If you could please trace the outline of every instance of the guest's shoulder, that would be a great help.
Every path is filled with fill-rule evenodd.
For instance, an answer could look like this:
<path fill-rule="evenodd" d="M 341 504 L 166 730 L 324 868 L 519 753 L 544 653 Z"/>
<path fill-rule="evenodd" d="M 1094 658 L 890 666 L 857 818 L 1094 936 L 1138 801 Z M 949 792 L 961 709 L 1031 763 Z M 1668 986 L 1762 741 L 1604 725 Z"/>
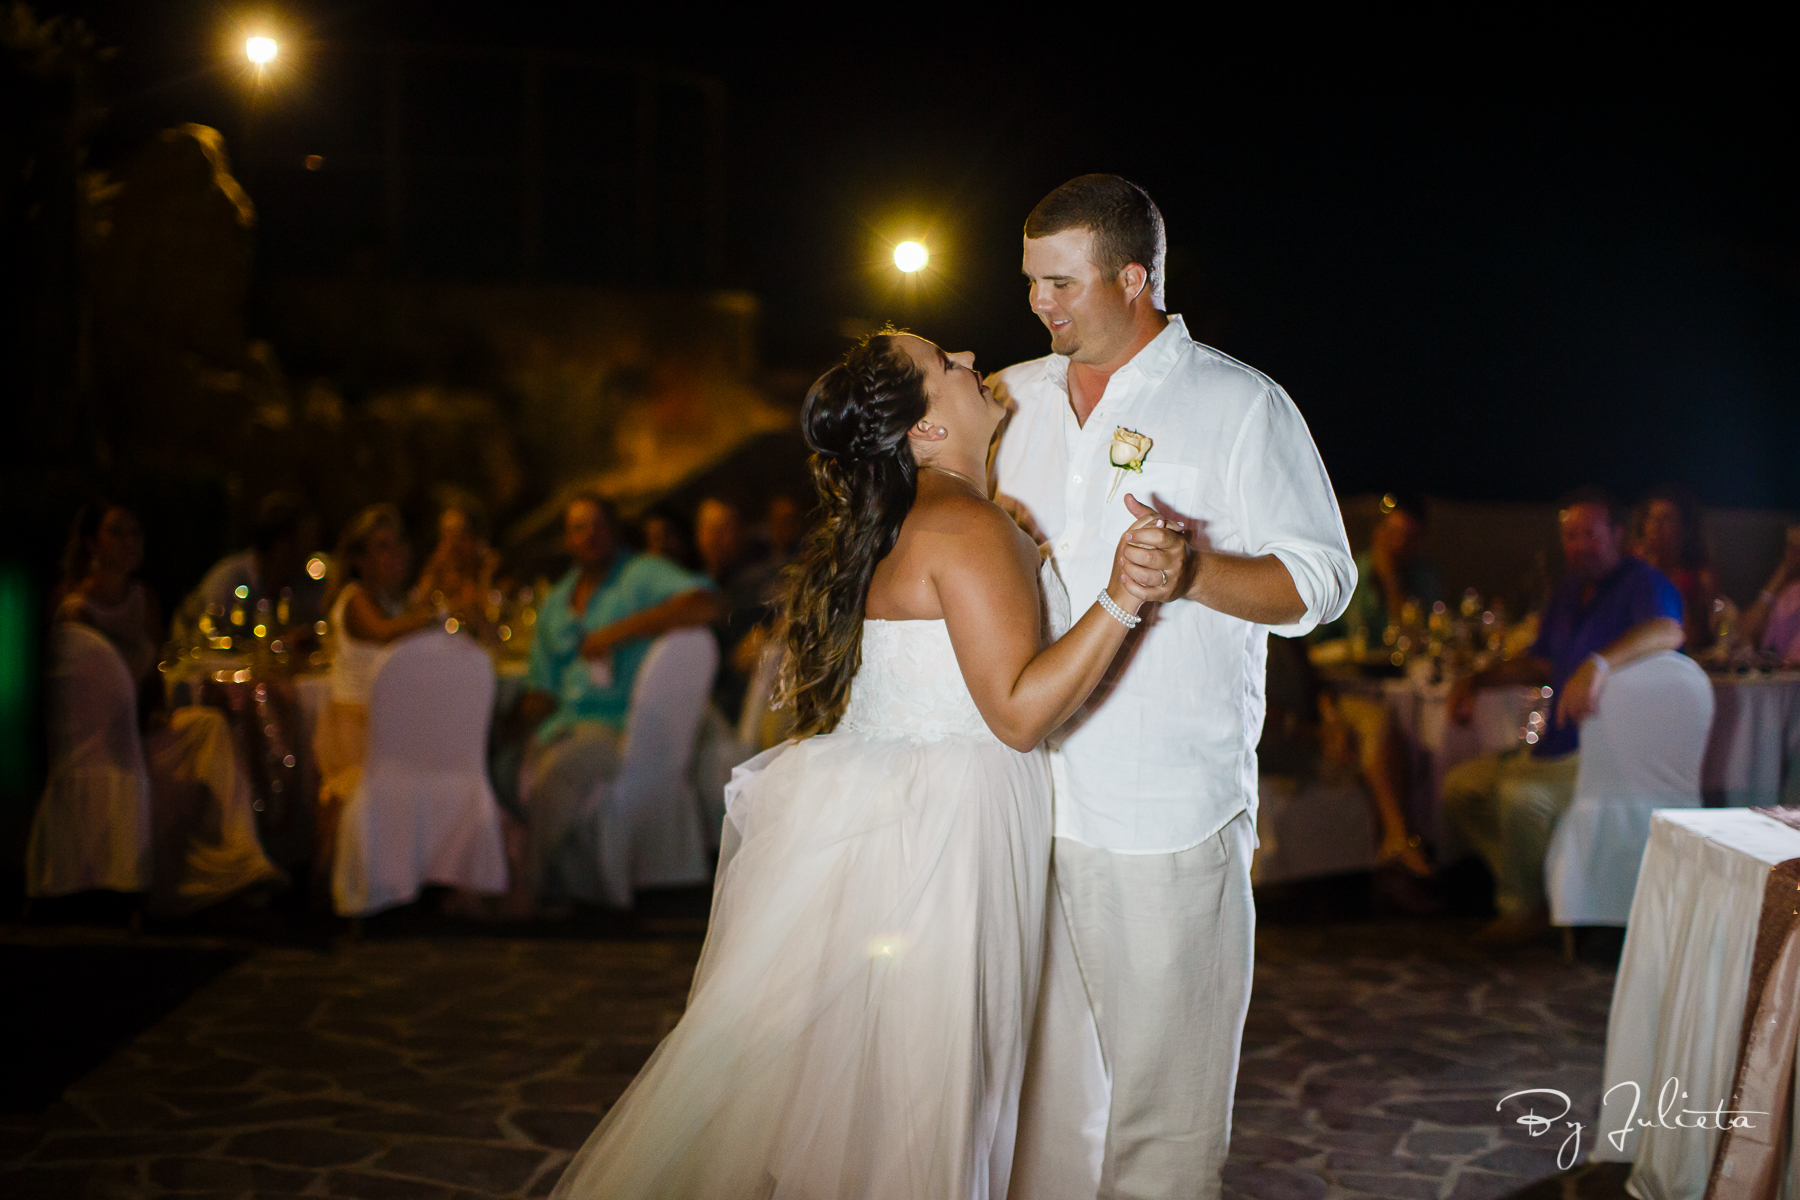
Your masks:
<path fill-rule="evenodd" d="M 52 596 L 52 621 L 56 623 L 75 621 L 82 622 L 88 620 L 89 606 L 87 598 L 79 589 L 62 590 L 60 586 L 57 594 Z"/>
<path fill-rule="evenodd" d="M 229 554 L 215 562 L 203 578 L 200 588 L 205 589 L 246 581 L 253 575 L 253 553 L 246 550 Z"/>
<path fill-rule="evenodd" d="M 1676 586 L 1663 572 L 1647 561 L 1634 555 L 1627 555 L 1623 575 L 1627 586 L 1639 591 L 1647 591 L 1660 600 L 1675 605 L 1678 609 L 1680 605 L 1680 593 Z"/>
<path fill-rule="evenodd" d="M 566 609 L 569 598 L 573 592 L 580 573 L 578 565 L 571 564 L 560 577 L 551 583 L 547 591 L 538 601 L 538 610 L 542 612 L 553 607 L 558 601 Z"/>
<path fill-rule="evenodd" d="M 646 586 L 665 591 L 672 590 L 683 591 L 695 588 L 714 589 L 715 585 L 709 576 L 691 571 L 657 554 L 633 552 L 620 569 L 619 581 L 627 586 Z"/>

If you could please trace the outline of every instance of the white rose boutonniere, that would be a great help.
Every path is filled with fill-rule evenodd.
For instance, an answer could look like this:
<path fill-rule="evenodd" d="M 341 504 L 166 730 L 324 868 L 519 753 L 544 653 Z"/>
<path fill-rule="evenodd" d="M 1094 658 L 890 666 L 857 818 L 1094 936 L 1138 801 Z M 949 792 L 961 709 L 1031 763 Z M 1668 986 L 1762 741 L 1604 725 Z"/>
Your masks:
<path fill-rule="evenodd" d="M 1141 473 L 1145 459 L 1153 445 L 1153 439 L 1141 433 L 1122 427 L 1116 427 L 1110 447 L 1109 460 L 1114 469 L 1112 482 L 1107 495 L 1107 502 L 1111 502 L 1126 471 Z"/>

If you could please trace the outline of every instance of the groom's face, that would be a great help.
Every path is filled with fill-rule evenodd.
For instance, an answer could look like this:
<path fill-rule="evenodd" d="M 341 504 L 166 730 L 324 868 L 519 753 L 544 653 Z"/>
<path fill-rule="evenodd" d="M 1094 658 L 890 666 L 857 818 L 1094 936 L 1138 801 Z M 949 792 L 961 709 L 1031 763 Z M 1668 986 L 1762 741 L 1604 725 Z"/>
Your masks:
<path fill-rule="evenodd" d="M 1076 228 L 1041 237 L 1024 239 L 1023 271 L 1029 282 L 1031 308 L 1051 333 L 1051 350 L 1080 363 L 1108 363 L 1131 337 L 1132 319 L 1124 282 L 1109 277 L 1093 258 L 1094 231 Z"/>

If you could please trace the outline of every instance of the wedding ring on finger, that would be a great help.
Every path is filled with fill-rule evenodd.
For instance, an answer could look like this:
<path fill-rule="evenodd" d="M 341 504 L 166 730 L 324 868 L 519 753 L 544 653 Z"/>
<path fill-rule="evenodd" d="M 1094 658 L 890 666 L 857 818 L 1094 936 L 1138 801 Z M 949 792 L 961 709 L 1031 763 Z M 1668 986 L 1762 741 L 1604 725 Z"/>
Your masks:
<path fill-rule="evenodd" d="M 1166 587 L 1168 581 L 1166 569 L 1159 569 L 1161 576 L 1161 586 Z"/>

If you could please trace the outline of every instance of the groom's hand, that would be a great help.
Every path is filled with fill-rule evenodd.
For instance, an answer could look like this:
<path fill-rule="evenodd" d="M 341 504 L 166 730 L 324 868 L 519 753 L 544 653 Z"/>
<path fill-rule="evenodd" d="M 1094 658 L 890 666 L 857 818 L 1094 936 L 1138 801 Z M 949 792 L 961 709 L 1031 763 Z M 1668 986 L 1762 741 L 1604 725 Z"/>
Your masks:
<path fill-rule="evenodd" d="M 1128 492 L 1124 500 L 1132 517 L 1143 526 L 1127 533 L 1123 552 L 1132 580 L 1147 601 L 1167 602 L 1185 596 L 1191 581 L 1190 577 L 1195 557 L 1187 537 L 1184 523 L 1164 516 L 1156 509 L 1140 503 Z M 1143 518 L 1156 518 L 1146 524 Z"/>

